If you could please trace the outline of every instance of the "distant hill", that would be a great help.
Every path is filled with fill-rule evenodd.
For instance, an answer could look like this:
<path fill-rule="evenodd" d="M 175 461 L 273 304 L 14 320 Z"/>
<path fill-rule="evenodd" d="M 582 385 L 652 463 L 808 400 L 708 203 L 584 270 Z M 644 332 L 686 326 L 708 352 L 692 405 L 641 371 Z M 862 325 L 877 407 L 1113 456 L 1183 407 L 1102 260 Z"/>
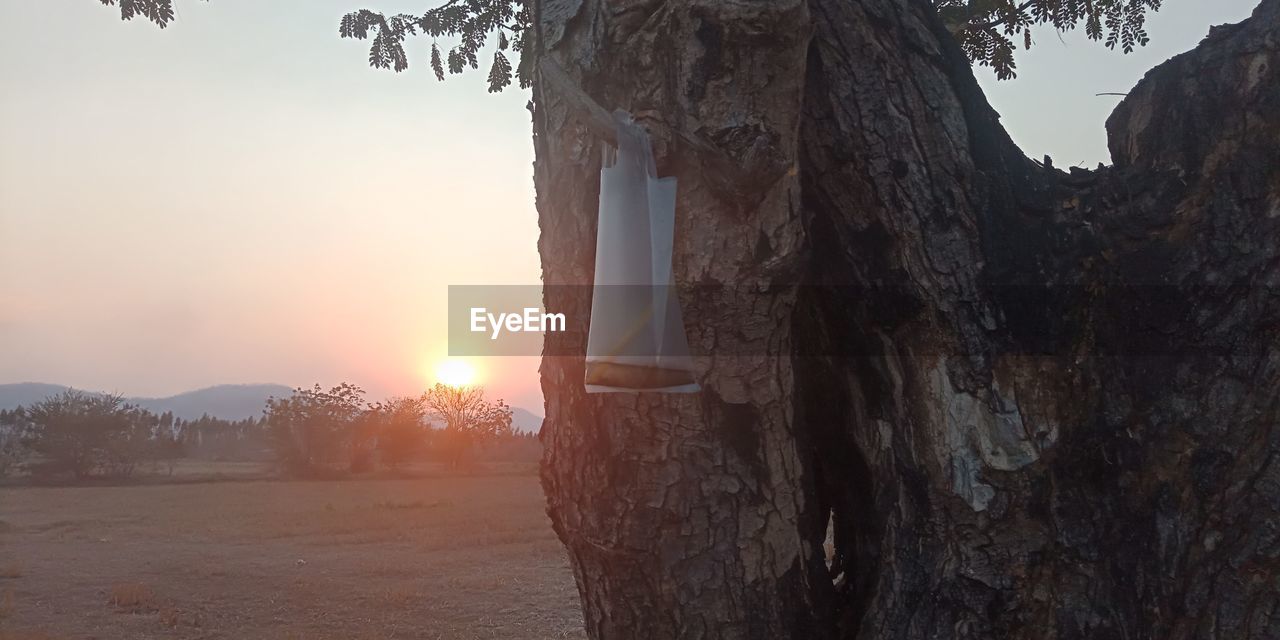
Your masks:
<path fill-rule="evenodd" d="M 220 385 L 161 398 L 126 398 L 126 401 L 157 413 L 171 411 L 176 417 L 184 419 L 195 419 L 205 415 L 230 420 L 235 420 L 260 416 L 267 397 L 273 396 L 280 397 L 291 395 L 293 390 L 287 386 L 271 384 L 246 384 L 242 385 Z M 39 383 L 0 384 L 0 409 L 7 409 L 34 404 L 48 397 L 65 391 L 68 386 Z"/>
<path fill-rule="evenodd" d="M 543 421 L 543 417 L 537 415 L 528 410 L 518 407 L 512 407 L 512 425 L 515 430 L 521 432 L 526 432 L 537 433 L 540 429 Z"/>
<path fill-rule="evenodd" d="M 271 384 L 245 384 L 241 385 L 219 385 L 162 398 L 130 398 L 129 401 L 155 413 L 170 411 L 177 417 L 185 419 L 194 419 L 206 414 L 210 416 L 230 420 L 235 420 L 260 416 L 268 397 L 287 397 L 293 394 L 293 389 L 287 386 Z"/>
<path fill-rule="evenodd" d="M 50 396 L 58 394 L 67 389 L 67 386 L 51 384 L 26 382 L 28 383 L 6 384 L 0 386 L 0 410 L 7 410 L 36 403 Z"/>

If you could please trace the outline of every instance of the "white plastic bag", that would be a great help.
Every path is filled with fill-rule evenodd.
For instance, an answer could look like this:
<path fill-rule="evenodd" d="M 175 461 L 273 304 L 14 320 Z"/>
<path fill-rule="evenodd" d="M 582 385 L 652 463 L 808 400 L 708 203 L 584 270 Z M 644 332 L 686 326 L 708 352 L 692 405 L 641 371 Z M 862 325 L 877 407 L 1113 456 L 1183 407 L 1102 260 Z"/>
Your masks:
<path fill-rule="evenodd" d="M 698 390 L 674 284 L 672 265 L 676 186 L 675 177 L 658 178 L 648 133 L 624 111 L 615 111 L 617 149 L 607 149 L 601 172 L 595 274 L 586 361 L 586 390 L 591 393 L 636 391 L 693 392 Z"/>

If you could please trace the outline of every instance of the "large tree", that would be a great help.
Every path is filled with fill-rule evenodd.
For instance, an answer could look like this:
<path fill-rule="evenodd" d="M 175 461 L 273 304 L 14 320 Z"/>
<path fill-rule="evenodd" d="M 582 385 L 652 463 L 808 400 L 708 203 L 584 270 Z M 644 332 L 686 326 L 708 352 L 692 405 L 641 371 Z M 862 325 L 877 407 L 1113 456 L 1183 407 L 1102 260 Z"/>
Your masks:
<path fill-rule="evenodd" d="M 343 35 L 374 38 L 370 63 L 398 69 L 407 64 L 398 40 L 411 33 L 464 37 L 445 57 L 451 72 L 478 65 L 476 33 L 514 28 L 524 55 L 517 75 L 533 86 L 535 165 L 544 282 L 585 286 L 592 281 L 601 129 L 598 105 L 639 113 L 654 133 L 660 171 L 680 179 L 675 267 L 679 282 L 704 285 L 681 301 L 693 346 L 715 345 L 700 365 L 700 395 L 585 394 L 581 357 L 546 357 L 541 371 L 547 411 L 543 481 L 554 526 L 570 552 L 590 635 L 597 638 L 1280 638 L 1280 294 L 1280 0 L 1263 0 L 1249 21 L 1213 30 L 1200 46 L 1155 68 L 1123 101 L 1107 123 L 1113 166 L 1067 172 L 1028 159 L 1011 141 L 973 79 L 972 60 L 1011 74 L 1012 44 L 1031 22 L 1084 25 L 1090 35 L 1127 49 L 1146 40 L 1140 19 L 1151 0 L 818 0 L 649 2 L 535 0 L 520 14 L 507 2 L 468 0 L 413 18 L 360 12 L 343 22 Z M 549 287 L 546 304 L 574 325 L 547 340 L 549 354 L 582 353 L 589 300 L 582 287 Z M 495 57 L 489 78 L 500 89 L 511 70 Z M 830 523 L 835 550 L 829 566 L 822 551 Z"/>
<path fill-rule="evenodd" d="M 570 551 L 592 638 L 1280 638 L 1280 296 L 1280 0 L 1265 0 L 1247 23 L 1216 29 L 1197 49 L 1159 66 L 1134 88 L 1108 121 L 1113 167 L 1069 173 L 1031 161 L 1012 143 L 978 87 L 964 53 L 931 4 L 923 0 L 637 3 L 566 0 L 541 3 L 542 55 L 559 63 L 597 103 L 648 115 L 659 142 L 659 166 L 681 180 L 675 269 L 682 282 L 725 286 L 730 293 L 682 299 L 692 344 L 717 346 L 702 367 L 700 396 L 585 395 L 581 359 L 548 357 L 541 368 L 547 403 L 543 480 L 555 529 Z M 576 96 L 555 83 L 534 84 L 536 176 L 545 282 L 591 282 L 599 153 Z M 551 288 L 547 308 L 587 318 L 573 289 Z M 548 339 L 554 352 L 580 352 L 584 327 Z M 822 550 L 829 520 L 834 522 L 834 562 L 828 569 Z M 696 134 L 706 148 L 663 131 Z"/>

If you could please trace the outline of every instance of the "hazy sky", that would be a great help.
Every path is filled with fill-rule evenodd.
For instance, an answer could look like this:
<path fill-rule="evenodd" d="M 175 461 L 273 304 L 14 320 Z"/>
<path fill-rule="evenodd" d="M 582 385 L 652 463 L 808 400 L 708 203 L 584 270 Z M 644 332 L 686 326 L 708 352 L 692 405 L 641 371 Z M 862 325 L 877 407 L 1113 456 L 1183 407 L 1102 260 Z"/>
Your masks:
<path fill-rule="evenodd" d="M 164 395 L 223 382 L 276 382 L 292 385 L 353 381 L 377 397 L 423 389 L 446 352 L 444 309 L 448 284 L 536 284 L 539 280 L 527 91 L 486 94 L 483 70 L 437 84 L 425 63 L 424 42 L 410 43 L 414 67 L 400 75 L 368 69 L 365 44 L 336 37 L 340 15 L 355 8 L 418 12 L 432 0 L 177 1 L 178 21 L 162 31 L 142 20 L 121 24 L 118 11 L 91 0 L 0 0 L 0 24 L 10 25 L 0 50 L 0 382 L 45 381 L 136 395 Z M 1033 157 L 1051 154 L 1059 166 L 1108 160 L 1102 123 L 1119 99 L 1094 93 L 1127 91 L 1153 65 L 1198 43 L 1210 25 L 1241 20 L 1251 12 L 1256 0 L 1170 0 L 1148 22 L 1152 45 L 1126 57 L 1081 37 L 1042 30 L 1032 51 L 1020 53 L 1018 80 L 1000 83 L 983 70 L 979 75 L 1016 141 Z M 536 358 L 474 359 L 487 387 L 518 405 L 540 410 Z"/>

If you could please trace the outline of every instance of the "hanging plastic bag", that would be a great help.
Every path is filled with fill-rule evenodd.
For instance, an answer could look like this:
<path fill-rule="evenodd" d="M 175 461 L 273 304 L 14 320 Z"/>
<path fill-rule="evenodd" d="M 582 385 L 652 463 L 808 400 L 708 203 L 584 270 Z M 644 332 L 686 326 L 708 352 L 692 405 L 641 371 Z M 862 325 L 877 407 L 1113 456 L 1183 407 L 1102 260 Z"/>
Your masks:
<path fill-rule="evenodd" d="M 672 265 L 676 187 L 676 177 L 658 178 L 648 133 L 624 111 L 615 111 L 617 149 L 606 148 L 601 174 L 595 273 L 586 362 L 585 389 L 591 393 L 641 391 L 672 392 L 694 392 L 698 390 L 674 284 Z"/>

